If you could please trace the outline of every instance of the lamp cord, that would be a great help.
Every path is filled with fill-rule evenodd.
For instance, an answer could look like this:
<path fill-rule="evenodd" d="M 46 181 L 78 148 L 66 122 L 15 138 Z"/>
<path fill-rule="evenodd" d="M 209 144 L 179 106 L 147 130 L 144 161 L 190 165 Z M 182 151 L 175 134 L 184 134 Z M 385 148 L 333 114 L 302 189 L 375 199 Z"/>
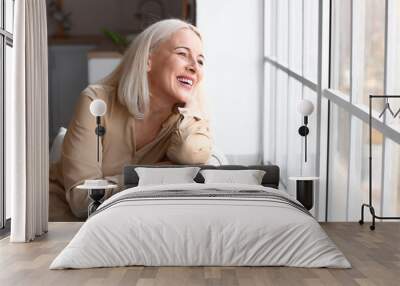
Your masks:
<path fill-rule="evenodd" d="M 96 127 L 97 143 L 97 161 L 99 164 L 99 145 L 100 129 L 101 120 L 100 116 L 96 116 L 96 121 L 97 127 Z"/>
<path fill-rule="evenodd" d="M 100 137 L 97 131 L 97 161 L 99 164 L 99 137 Z"/>
<path fill-rule="evenodd" d="M 305 137 L 305 162 L 307 162 L 307 134 Z"/>

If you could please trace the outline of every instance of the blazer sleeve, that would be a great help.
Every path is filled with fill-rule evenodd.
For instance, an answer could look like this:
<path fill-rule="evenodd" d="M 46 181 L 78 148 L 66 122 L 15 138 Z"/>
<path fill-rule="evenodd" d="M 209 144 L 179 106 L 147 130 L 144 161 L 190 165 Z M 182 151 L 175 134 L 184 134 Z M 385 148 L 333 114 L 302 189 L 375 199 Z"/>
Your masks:
<path fill-rule="evenodd" d="M 169 146 L 167 150 L 167 156 L 173 163 L 180 164 L 205 164 L 210 158 L 212 150 L 212 138 L 210 130 L 209 121 L 199 113 L 197 113 L 190 109 L 184 108 L 178 108 L 181 118 L 178 122 L 176 129 L 172 132 Z"/>
<path fill-rule="evenodd" d="M 63 142 L 61 158 L 62 169 L 66 198 L 74 214 L 80 217 L 86 215 L 86 210 L 88 202 L 87 192 L 83 190 L 79 190 L 75 188 L 87 179 L 93 179 L 102 178 L 101 164 L 102 160 L 101 156 L 102 152 L 102 148 L 101 139 L 99 145 L 100 163 L 97 162 L 97 137 L 95 133 L 96 124 L 95 119 L 89 110 L 90 103 L 96 96 L 93 90 L 87 87 L 81 94 L 76 107 L 75 112 L 69 126 Z"/>

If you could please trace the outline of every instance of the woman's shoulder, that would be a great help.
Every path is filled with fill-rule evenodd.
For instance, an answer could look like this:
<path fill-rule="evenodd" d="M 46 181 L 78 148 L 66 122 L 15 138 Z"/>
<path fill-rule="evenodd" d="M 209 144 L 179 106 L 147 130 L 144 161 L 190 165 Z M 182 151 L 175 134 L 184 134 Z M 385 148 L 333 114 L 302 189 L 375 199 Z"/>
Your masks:
<path fill-rule="evenodd" d="M 108 101 L 112 95 L 116 92 L 116 87 L 111 85 L 103 84 L 90 84 L 83 90 L 81 94 L 88 97 L 93 100 L 96 99 L 102 99 Z"/>

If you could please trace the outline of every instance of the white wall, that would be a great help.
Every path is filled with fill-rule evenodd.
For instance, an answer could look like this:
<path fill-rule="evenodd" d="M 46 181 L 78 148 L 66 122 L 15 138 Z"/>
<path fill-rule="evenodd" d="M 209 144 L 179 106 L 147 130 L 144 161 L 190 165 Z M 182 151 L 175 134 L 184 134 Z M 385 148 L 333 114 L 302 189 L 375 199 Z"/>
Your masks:
<path fill-rule="evenodd" d="M 260 163 L 262 147 L 261 143 L 262 133 L 262 111 L 263 105 L 262 96 L 263 68 L 262 0 L 247 1 L 237 0 L 198 0 L 197 5 L 197 25 L 204 36 L 205 60 L 206 69 L 205 74 L 206 87 L 216 147 L 225 153 L 233 164 L 245 164 Z"/>

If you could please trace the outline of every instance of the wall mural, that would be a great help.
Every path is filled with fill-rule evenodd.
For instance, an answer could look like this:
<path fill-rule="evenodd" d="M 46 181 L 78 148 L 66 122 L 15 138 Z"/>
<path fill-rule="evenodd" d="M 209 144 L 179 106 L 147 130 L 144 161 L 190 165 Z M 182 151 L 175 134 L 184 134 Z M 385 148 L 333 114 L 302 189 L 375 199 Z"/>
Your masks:
<path fill-rule="evenodd" d="M 50 141 L 52 145 L 50 149 L 50 220 L 56 221 L 84 219 L 97 208 L 101 201 L 120 191 L 123 186 L 122 168 L 127 165 L 186 165 L 209 164 L 217 165 L 226 163 L 224 156 L 213 153 L 213 140 L 208 120 L 209 112 L 204 104 L 202 87 L 204 72 L 204 56 L 202 36 L 195 26 L 195 1 L 165 1 L 161 0 L 143 1 L 121 1 L 118 8 L 111 1 L 84 1 L 77 6 L 73 1 L 48 0 L 49 50 L 49 69 Z M 107 16 L 100 11 L 108 10 Z"/>

